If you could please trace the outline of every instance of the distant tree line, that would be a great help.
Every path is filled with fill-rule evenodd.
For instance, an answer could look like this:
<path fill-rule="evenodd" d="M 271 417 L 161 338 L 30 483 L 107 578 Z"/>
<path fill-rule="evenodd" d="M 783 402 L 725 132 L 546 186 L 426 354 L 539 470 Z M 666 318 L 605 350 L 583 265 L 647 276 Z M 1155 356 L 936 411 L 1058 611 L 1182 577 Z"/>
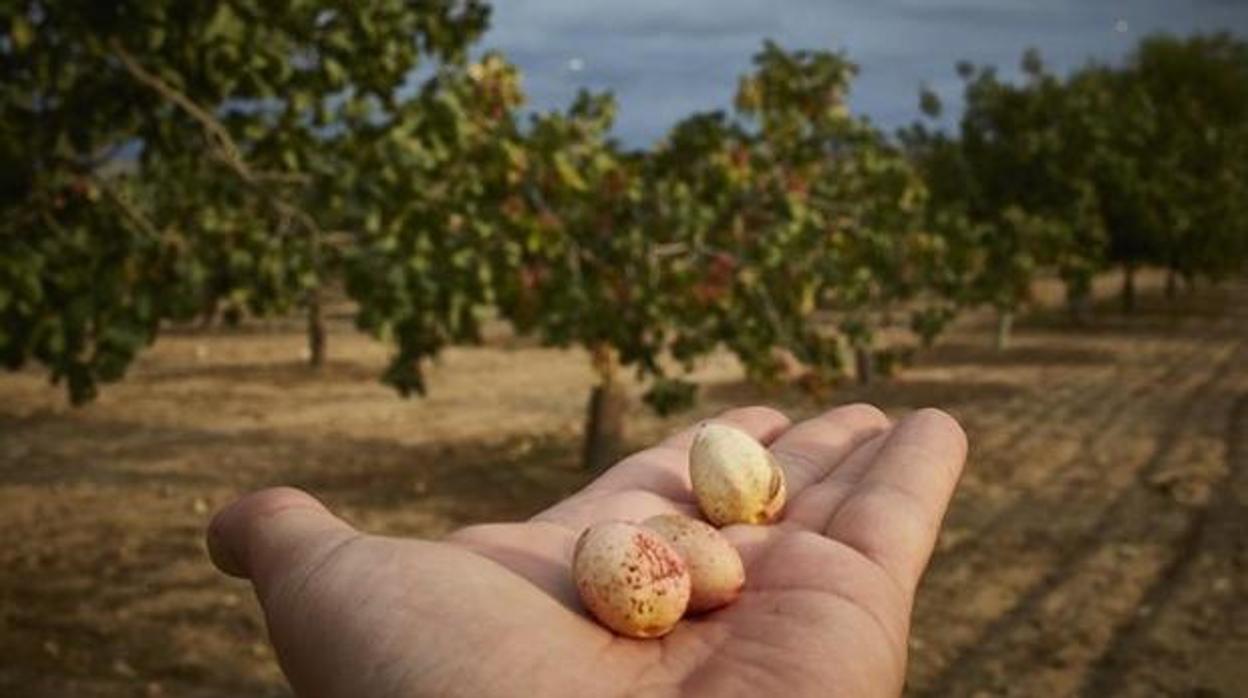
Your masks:
<path fill-rule="evenodd" d="M 917 125 L 899 134 L 930 189 L 929 221 L 969 256 L 962 260 L 967 282 L 959 289 L 967 303 L 994 305 L 1005 322 L 1024 301 L 1037 271 L 1055 270 L 1065 281 L 1073 315 L 1084 321 L 1092 275 L 1114 264 L 1123 268 L 1122 304 L 1129 312 L 1135 304 L 1135 270 L 1147 264 L 1168 270 L 1166 293 L 1173 296 L 1178 281 L 1218 280 L 1242 270 L 1248 250 L 1248 44 L 1226 33 L 1185 39 L 1159 35 L 1142 40 L 1123 66 L 1090 64 L 1063 78 L 1047 71 L 1037 51 L 1027 51 L 1022 58 L 1022 84 L 1003 82 L 992 67 L 957 66 L 965 85 L 963 114 L 954 135 Z M 920 102 L 928 116 L 940 116 L 940 99 L 925 91 Z"/>

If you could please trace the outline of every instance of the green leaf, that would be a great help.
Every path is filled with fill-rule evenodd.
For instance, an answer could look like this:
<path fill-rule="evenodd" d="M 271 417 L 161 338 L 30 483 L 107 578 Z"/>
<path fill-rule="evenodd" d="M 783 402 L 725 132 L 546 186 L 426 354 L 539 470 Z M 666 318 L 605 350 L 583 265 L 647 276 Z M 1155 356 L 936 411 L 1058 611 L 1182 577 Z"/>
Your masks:
<path fill-rule="evenodd" d="M 584 191 L 589 187 L 577 170 L 569 160 L 567 155 L 562 152 L 558 152 L 554 156 L 552 161 L 558 175 L 564 185 L 575 191 Z"/>
<path fill-rule="evenodd" d="M 10 18 L 10 29 L 9 34 L 13 47 L 18 51 L 23 51 L 31 45 L 35 38 L 34 31 L 26 17 L 19 13 L 14 13 Z"/>

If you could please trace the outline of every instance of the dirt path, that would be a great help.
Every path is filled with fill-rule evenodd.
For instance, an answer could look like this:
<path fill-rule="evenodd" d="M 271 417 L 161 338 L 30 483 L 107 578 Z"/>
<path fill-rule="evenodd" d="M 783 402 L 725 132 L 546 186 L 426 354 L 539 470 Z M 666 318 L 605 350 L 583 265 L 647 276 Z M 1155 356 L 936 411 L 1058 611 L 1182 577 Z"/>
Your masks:
<path fill-rule="evenodd" d="M 38 374 L 0 375 L 0 525 L 8 544 L 0 549 L 0 696 L 286 696 L 247 586 L 220 577 L 205 561 L 200 535 L 210 512 L 244 490 L 279 482 L 306 487 L 365 529 L 399 535 L 436 536 L 465 523 L 523 517 L 577 488 L 587 477 L 576 468 L 576 440 L 591 375 L 581 354 L 532 348 L 501 337 L 487 348 L 453 350 L 433 369 L 431 398 L 404 402 L 373 381 L 385 360 L 385 348 L 357 337 L 340 317 L 331 336 L 329 370 L 311 375 L 298 364 L 301 341 L 297 323 L 213 333 L 173 332 L 145 355 L 130 377 L 85 410 L 70 410 Z M 1010 351 L 991 351 L 991 323 L 968 320 L 894 383 L 839 390 L 833 401 L 867 399 L 897 413 L 933 403 L 954 411 L 971 434 L 971 460 L 916 607 L 909 688 L 912 695 L 1240 695 L 1248 680 L 1248 375 L 1248 284 L 1203 290 L 1171 305 L 1146 290 L 1137 316 L 1122 319 L 1107 300 L 1094 327 L 1073 331 L 1056 311 L 1025 317 Z M 676 425 L 733 404 L 770 401 L 801 417 L 821 407 L 797 394 L 748 387 L 733 362 L 716 358 L 700 370 L 707 387 L 697 413 L 664 421 L 637 410 L 632 438 L 639 446 Z"/>
<path fill-rule="evenodd" d="M 1143 595 L 1136 613 L 1116 626 L 1111 644 L 1099 657 L 1082 685 L 1085 695 L 1147 695 L 1159 693 L 1201 692 L 1210 695 L 1236 695 L 1248 684 L 1248 566 L 1248 392 L 1242 389 L 1232 408 L 1226 435 L 1226 453 L 1230 470 L 1225 481 L 1218 484 L 1212 502 L 1186 513 L 1183 536 L 1177 539 L 1169 562 Z"/>
<path fill-rule="evenodd" d="M 1061 392 L 1062 398 L 1031 433 L 1041 437 L 997 442 L 998 450 L 974 461 L 993 485 L 1014 491 L 998 504 L 969 505 L 950 519 L 955 525 L 926 582 L 916 623 L 916 658 L 910 685 L 915 695 L 1109 695 L 1204 690 L 1210 695 L 1231 695 L 1243 685 L 1230 667 L 1195 672 L 1163 647 L 1175 641 L 1192 657 L 1234 638 L 1234 625 L 1206 627 L 1186 616 L 1187 638 L 1181 641 L 1171 632 L 1155 634 L 1183 597 L 1204 602 L 1224 595 L 1226 607 L 1245 605 L 1231 592 L 1243 583 L 1243 573 L 1223 547 L 1203 555 L 1230 567 L 1221 576 L 1192 575 L 1197 545 L 1223 545 L 1230 529 L 1214 534 L 1206 522 L 1232 505 L 1236 435 L 1245 433 L 1234 422 L 1248 390 L 1248 316 L 1241 302 L 1197 331 L 1191 324 L 1161 338 L 1140 337 L 1132 361 L 1118 362 L 1111 382 L 1081 381 L 1077 392 Z M 1010 470 L 989 474 L 981 468 L 1010 463 Z M 1168 684 L 1146 684 L 1142 676 L 1163 677 Z M 974 487 L 961 497 L 975 497 Z"/>

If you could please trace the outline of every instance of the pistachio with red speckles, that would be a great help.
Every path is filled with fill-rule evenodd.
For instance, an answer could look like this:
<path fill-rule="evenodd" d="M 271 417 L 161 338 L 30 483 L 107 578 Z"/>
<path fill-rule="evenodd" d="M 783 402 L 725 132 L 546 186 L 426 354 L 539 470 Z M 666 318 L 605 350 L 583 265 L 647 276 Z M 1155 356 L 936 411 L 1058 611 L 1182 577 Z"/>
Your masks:
<path fill-rule="evenodd" d="M 658 533 L 684 560 L 691 579 L 691 593 L 687 611 L 691 613 L 703 612 L 724 606 L 736 600 L 745 582 L 744 567 L 739 553 L 717 529 L 704 522 L 678 514 L 665 514 L 652 517 L 644 521 L 641 525 Z"/>
<path fill-rule="evenodd" d="M 625 522 L 607 522 L 593 525 L 580 536 L 574 549 L 572 569 L 575 584 L 583 604 L 599 622 L 619 634 L 637 638 L 653 638 L 668 634 L 684 614 L 690 597 L 691 579 L 685 563 L 678 553 L 655 531 Z"/>
<path fill-rule="evenodd" d="M 774 522 L 784 505 L 786 496 L 784 471 L 764 446 L 744 431 L 723 424 L 707 423 L 699 430 L 691 447 L 689 463 L 693 491 L 701 511 L 710 522 L 718 526 L 740 523 L 759 524 Z"/>

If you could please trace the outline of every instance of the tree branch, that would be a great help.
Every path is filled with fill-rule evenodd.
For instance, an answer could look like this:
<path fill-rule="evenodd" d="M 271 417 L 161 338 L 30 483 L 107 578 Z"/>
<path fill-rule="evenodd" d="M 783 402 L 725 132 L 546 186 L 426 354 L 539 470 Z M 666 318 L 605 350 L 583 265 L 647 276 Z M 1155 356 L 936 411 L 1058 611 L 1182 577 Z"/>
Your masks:
<path fill-rule="evenodd" d="M 179 107 L 197 121 L 216 143 L 216 155 L 245 182 L 254 186 L 262 186 L 264 179 L 298 181 L 305 176 L 298 174 L 279 174 L 257 173 L 245 160 L 240 149 L 223 124 L 207 110 L 195 103 L 192 99 L 144 68 L 139 63 L 121 44 L 117 39 L 113 37 L 108 44 L 126 70 L 134 79 L 158 93 L 167 100 Z M 319 249 L 322 230 L 313 217 L 301 208 L 268 191 L 264 199 L 282 216 L 296 220 L 306 228 L 313 238 L 313 255 L 319 259 Z"/>
<path fill-rule="evenodd" d="M 211 114 L 185 95 L 142 67 L 135 58 L 124 49 L 118 40 L 114 38 L 110 42 L 110 47 L 130 75 L 139 82 L 152 89 L 169 101 L 181 108 L 197 121 L 215 139 L 222 158 L 242 179 L 254 183 L 257 178 L 243 158 L 241 151 L 223 124 Z"/>
<path fill-rule="evenodd" d="M 121 210 L 123 214 L 144 232 L 154 238 L 162 238 L 162 233 L 148 217 L 134 206 L 128 199 L 101 178 L 92 176 L 91 180 L 105 195 L 111 201 Z"/>

